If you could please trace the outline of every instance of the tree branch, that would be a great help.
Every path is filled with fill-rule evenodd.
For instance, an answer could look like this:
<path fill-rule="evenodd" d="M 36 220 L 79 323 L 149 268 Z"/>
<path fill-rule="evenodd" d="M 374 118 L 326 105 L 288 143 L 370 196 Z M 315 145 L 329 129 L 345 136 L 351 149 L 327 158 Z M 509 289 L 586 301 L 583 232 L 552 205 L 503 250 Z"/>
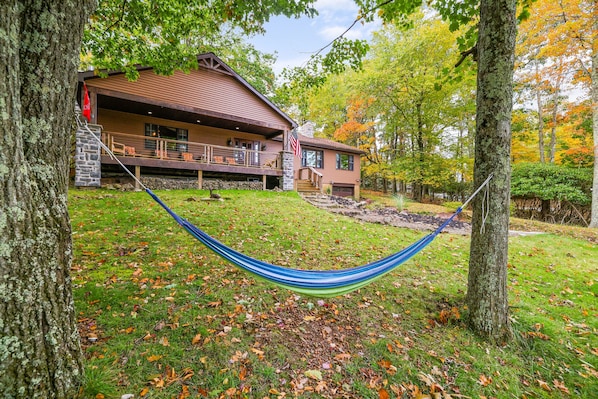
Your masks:
<path fill-rule="evenodd" d="M 120 16 L 114 23 L 109 26 L 106 30 L 107 31 L 111 30 L 113 27 L 117 25 L 123 21 L 126 7 L 128 0 L 123 0 L 121 10 Z"/>
<path fill-rule="evenodd" d="M 473 62 L 477 62 L 477 42 L 473 47 L 467 50 L 460 53 L 461 57 L 457 63 L 455 64 L 455 68 L 459 67 L 465 60 L 469 55 L 472 55 Z"/>
<path fill-rule="evenodd" d="M 367 10 L 363 13 L 360 13 L 360 16 L 356 18 L 350 26 L 346 30 L 331 41 L 327 44 L 314 53 L 311 58 L 314 58 L 327 48 L 331 46 L 335 42 L 346 35 L 352 28 L 368 14 L 375 10 L 379 9 L 388 4 L 392 3 L 395 0 L 388 0 Z"/>

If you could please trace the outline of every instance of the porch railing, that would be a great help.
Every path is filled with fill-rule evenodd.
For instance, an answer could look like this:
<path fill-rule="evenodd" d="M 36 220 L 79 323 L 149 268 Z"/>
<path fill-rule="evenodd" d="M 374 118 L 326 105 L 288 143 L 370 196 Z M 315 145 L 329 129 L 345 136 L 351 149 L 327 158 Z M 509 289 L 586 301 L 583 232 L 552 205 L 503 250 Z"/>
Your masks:
<path fill-rule="evenodd" d="M 309 180 L 313 186 L 321 190 L 322 190 L 322 185 L 323 175 L 312 167 L 304 167 L 299 169 L 298 174 L 298 180 Z"/>
<path fill-rule="evenodd" d="M 198 162 L 208 164 L 218 164 L 247 167 L 282 169 L 279 153 L 201 143 L 160 138 L 105 131 L 102 135 L 102 140 L 117 156 L 151 158 L 163 160 L 171 160 L 185 162 Z"/>

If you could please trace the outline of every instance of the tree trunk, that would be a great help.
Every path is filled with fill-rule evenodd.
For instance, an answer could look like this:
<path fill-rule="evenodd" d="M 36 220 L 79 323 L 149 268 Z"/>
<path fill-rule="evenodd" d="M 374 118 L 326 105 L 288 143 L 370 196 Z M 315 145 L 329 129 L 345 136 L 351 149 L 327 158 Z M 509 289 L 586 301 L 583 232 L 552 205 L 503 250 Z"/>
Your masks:
<path fill-rule="evenodd" d="M 492 172 L 494 176 L 489 185 L 488 213 L 485 221 L 482 212 L 483 195 L 476 196 L 473 206 L 471 252 L 469 266 L 467 301 L 469 311 L 468 323 L 474 331 L 497 342 L 504 342 L 511 337 L 508 315 L 507 276 L 510 183 L 510 161 L 512 94 L 512 83 L 516 29 L 516 0 L 481 0 L 478 48 L 477 107 L 474 176 L 474 186 L 479 186 Z"/>
<path fill-rule="evenodd" d="M 536 91 L 537 108 L 538 116 L 538 147 L 539 153 L 540 163 L 545 163 L 545 156 L 544 133 L 544 120 L 542 99 L 541 92 L 539 86 Z M 538 66 L 538 62 L 535 63 L 536 76 L 539 76 Z"/>
<path fill-rule="evenodd" d="M 549 150 L 549 164 L 555 164 L 556 145 L 557 139 L 556 134 L 558 119 L 558 115 L 560 91 L 560 77 L 557 81 L 557 85 L 553 98 L 552 122 L 550 139 Z"/>
<path fill-rule="evenodd" d="M 591 213 L 591 219 L 589 227 L 594 228 L 598 228 L 598 34 L 594 34 L 594 37 L 592 45 L 592 57 L 591 80 L 592 106 L 593 128 L 593 133 L 594 165 Z M 598 33 L 598 19 L 594 19 L 593 31 Z"/>
<path fill-rule="evenodd" d="M 77 70 L 82 33 L 91 3 L 71 0 L 51 1 L 13 1 L 0 3 L 0 125 L 0 391 L 5 398 L 72 398 L 77 396 L 83 373 L 81 352 L 71 289 L 70 268 L 72 257 L 71 229 L 67 206 L 69 152 L 73 123 Z"/>

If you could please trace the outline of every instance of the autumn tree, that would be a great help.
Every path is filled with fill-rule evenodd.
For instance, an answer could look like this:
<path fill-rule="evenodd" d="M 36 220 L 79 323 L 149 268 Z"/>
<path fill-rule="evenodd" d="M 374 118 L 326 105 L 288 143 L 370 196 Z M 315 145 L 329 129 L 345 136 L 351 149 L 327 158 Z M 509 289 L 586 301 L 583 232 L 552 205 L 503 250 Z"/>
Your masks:
<path fill-rule="evenodd" d="M 77 0 L 43 1 L 10 0 L 0 2 L 0 193 L 0 394 L 6 398 L 77 398 L 83 374 L 81 353 L 71 290 L 70 269 L 72 258 L 71 230 L 67 206 L 69 142 L 73 127 L 77 71 L 84 27 L 96 5 L 95 1 Z M 284 2 L 254 1 L 236 2 L 234 8 L 229 2 L 193 3 L 168 0 L 159 2 L 103 0 L 93 16 L 85 36 L 83 55 L 90 57 L 93 64 L 99 67 L 122 69 L 134 78 L 136 64 L 148 65 L 163 73 L 192 68 L 197 50 L 194 41 L 181 38 L 214 37 L 226 25 L 247 33 L 259 31 L 271 14 L 294 16 L 313 13 L 312 0 L 300 0 Z"/>
<path fill-rule="evenodd" d="M 570 80 L 578 88 L 586 88 L 592 103 L 593 157 L 598 160 L 598 67 L 598 3 L 594 0 L 564 0 L 557 2 L 546 0 L 537 0 L 530 9 L 531 13 L 529 20 L 537 20 L 536 24 L 540 29 L 530 30 L 530 39 L 534 38 L 534 32 L 537 32 L 534 40 L 538 45 L 538 55 L 553 60 L 550 64 L 556 67 L 566 67 L 570 72 Z M 598 228 L 598 162 L 594 162 L 594 175 L 592 205 L 592 214 L 590 227 Z M 558 83 L 554 76 L 545 78 L 553 84 Z"/>
<path fill-rule="evenodd" d="M 468 26 L 465 35 L 460 38 L 463 58 L 471 55 L 477 62 L 476 126 L 474 176 L 474 185 L 478 186 L 490 175 L 495 176 L 489 186 L 489 203 L 485 208 L 488 212 L 482 212 L 482 202 L 479 198 L 474 201 L 473 226 L 467 298 L 469 309 L 469 324 L 473 330 L 495 341 L 504 341 L 510 337 L 506 287 L 510 186 L 510 155 L 511 127 L 510 123 L 513 95 L 513 77 L 515 42 L 517 26 L 516 0 L 475 0 L 457 1 L 445 0 L 431 3 L 450 24 L 451 29 L 455 30 L 464 25 Z M 392 1 L 354 0 L 361 8 L 360 17 L 367 21 L 378 15 L 387 23 L 397 21 L 416 10 L 423 3 L 418 0 Z M 317 82 L 322 78 L 313 76 L 308 72 L 299 77 L 305 82 Z M 523 0 L 524 6 L 522 16 L 526 15 L 531 0 Z"/>
<path fill-rule="evenodd" d="M 469 105 L 473 103 L 473 74 L 465 73 L 458 79 L 452 79 L 448 73 L 459 57 L 456 42 L 457 34 L 450 32 L 447 25 L 439 19 L 426 18 L 416 13 L 409 21 L 410 29 L 389 25 L 374 36 L 371 57 L 364 65 L 364 72 L 369 75 L 369 83 L 363 86 L 377 98 L 379 118 L 390 155 L 389 161 L 398 174 L 402 174 L 413 188 L 413 195 L 416 200 L 421 200 L 430 187 L 443 187 L 443 182 L 453 180 L 456 171 L 449 167 L 446 156 L 455 137 L 462 132 Z M 398 143 L 405 144 L 403 148 Z"/>

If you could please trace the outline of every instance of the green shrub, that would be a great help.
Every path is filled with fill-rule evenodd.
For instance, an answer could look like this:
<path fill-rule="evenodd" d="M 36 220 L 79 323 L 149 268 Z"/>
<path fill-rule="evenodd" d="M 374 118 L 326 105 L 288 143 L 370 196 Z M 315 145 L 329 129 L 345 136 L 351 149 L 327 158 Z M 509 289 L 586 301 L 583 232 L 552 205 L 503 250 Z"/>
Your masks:
<path fill-rule="evenodd" d="M 576 204 L 585 205 L 591 202 L 592 173 L 590 169 L 580 168 L 572 168 L 548 164 L 537 164 L 528 163 L 514 165 L 513 170 L 511 184 L 511 197 L 536 198 L 543 200 L 566 200 Z"/>

